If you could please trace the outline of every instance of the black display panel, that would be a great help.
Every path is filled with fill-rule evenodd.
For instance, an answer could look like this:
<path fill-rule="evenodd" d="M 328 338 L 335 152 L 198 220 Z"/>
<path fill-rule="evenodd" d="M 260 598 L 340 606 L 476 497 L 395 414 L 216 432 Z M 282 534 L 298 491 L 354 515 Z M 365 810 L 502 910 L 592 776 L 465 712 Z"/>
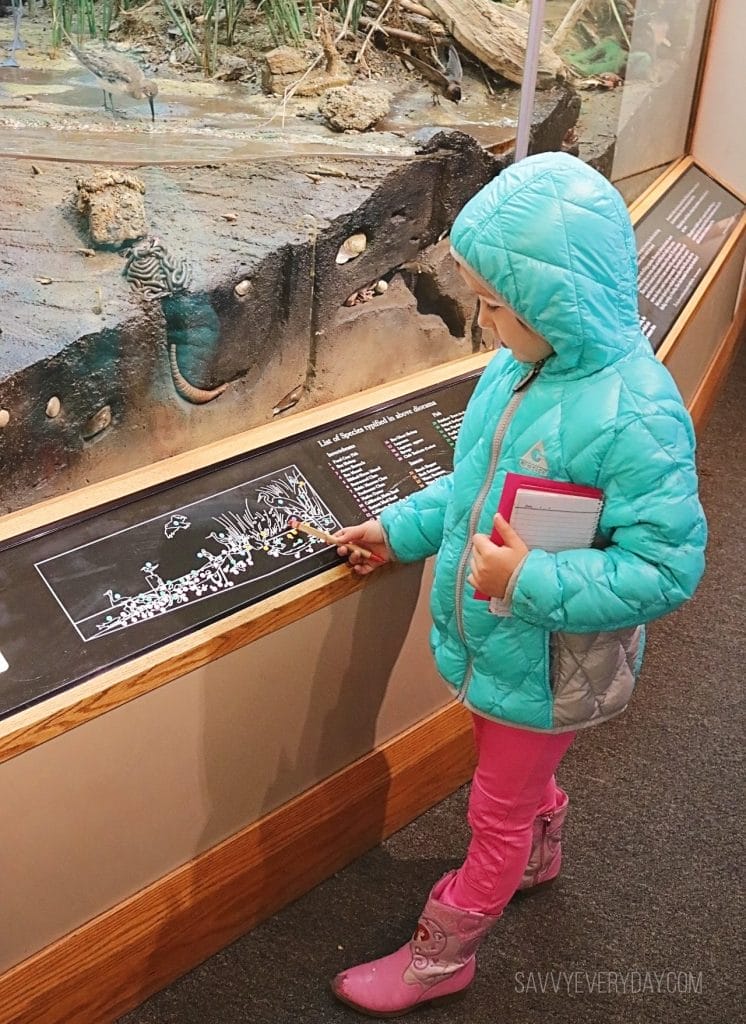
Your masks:
<path fill-rule="evenodd" d="M 471 374 L 280 443 L 51 527 L 0 546 L 0 719 L 89 677 L 338 564 L 336 550 L 318 539 L 293 531 L 289 522 L 296 517 L 330 532 L 365 519 L 450 471 L 457 432 L 478 375 Z"/>
<path fill-rule="evenodd" d="M 728 238 L 736 227 L 745 207 L 742 202 L 695 165 L 691 165 L 635 225 L 639 267 L 639 307 L 642 330 L 657 351 L 683 308 Z"/>

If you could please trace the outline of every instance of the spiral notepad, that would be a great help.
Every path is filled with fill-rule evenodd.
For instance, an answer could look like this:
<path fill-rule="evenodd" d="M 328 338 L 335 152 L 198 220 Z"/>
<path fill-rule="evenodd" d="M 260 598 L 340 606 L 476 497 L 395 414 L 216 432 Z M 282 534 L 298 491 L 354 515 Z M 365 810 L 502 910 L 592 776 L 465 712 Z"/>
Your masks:
<path fill-rule="evenodd" d="M 529 548 L 537 548 L 551 553 L 578 548 L 590 547 L 594 542 L 603 505 L 603 492 L 599 489 L 560 481 L 509 473 L 506 478 L 498 511 L 509 522 Z M 508 608 L 503 600 L 476 592 L 475 597 L 490 601 L 490 611 L 499 615 L 509 615 Z M 497 530 L 493 530 L 491 539 L 500 546 L 503 542 Z"/>

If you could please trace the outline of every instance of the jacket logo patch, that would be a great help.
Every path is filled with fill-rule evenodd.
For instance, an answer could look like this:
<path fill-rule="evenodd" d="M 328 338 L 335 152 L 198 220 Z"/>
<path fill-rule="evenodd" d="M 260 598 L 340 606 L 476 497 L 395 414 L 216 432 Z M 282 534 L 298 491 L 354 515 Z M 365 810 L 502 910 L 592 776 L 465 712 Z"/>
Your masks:
<path fill-rule="evenodd" d="M 520 458 L 519 463 L 521 468 L 535 475 L 544 476 L 549 476 L 549 467 L 545 451 L 543 442 L 539 441 L 534 445 Z"/>

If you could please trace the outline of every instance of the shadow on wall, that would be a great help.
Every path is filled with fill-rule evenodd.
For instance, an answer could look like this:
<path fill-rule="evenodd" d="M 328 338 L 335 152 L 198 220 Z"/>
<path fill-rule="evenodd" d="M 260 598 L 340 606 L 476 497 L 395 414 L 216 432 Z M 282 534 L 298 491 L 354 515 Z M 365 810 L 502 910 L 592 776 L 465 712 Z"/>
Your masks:
<path fill-rule="evenodd" d="M 269 642 L 258 654 L 254 664 L 244 656 L 240 662 L 253 673 L 237 683 L 234 675 L 211 675 L 209 687 L 203 687 L 202 755 L 207 816 L 194 850 L 208 851 L 255 820 L 260 822 L 248 843 L 252 888 L 247 909 L 245 885 L 240 889 L 240 905 L 228 896 L 224 904 L 204 906 L 218 934 L 232 921 L 243 922 L 255 912 L 257 923 L 274 911 L 278 891 L 285 905 L 309 889 L 308 879 L 319 879 L 345 866 L 344 840 L 339 849 L 312 842 L 306 844 L 302 870 L 290 857 L 272 820 L 261 821 L 274 810 L 366 754 L 390 736 L 380 734 L 380 713 L 405 644 L 421 591 L 422 565 L 399 566 L 371 581 L 362 591 L 334 605 L 332 617 L 326 608 L 238 653 Z M 389 787 L 387 782 L 360 794 L 364 802 L 352 823 L 340 818 L 333 832 L 343 838 L 348 826 L 359 836 L 362 822 L 366 849 L 376 845 L 384 835 Z M 433 708 L 415 705 L 423 680 L 414 678 L 409 720 L 387 726 L 389 732 L 400 732 Z M 174 922 L 178 922 L 178 905 L 163 910 L 169 929 L 154 941 L 153 949 L 173 948 Z M 193 901 L 198 902 L 203 883 L 199 858 L 195 860 L 191 882 Z M 158 978 L 158 962 L 153 963 L 153 976 Z M 184 957 L 185 970 L 190 966 L 187 950 Z M 235 655 L 224 660 L 235 667 Z"/>

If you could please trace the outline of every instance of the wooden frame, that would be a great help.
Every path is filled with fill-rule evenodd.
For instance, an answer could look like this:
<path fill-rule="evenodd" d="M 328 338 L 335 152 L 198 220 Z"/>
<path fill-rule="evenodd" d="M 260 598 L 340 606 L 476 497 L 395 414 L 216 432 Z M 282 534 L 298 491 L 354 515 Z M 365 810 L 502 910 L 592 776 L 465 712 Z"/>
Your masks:
<path fill-rule="evenodd" d="M 720 0 L 711 0 L 703 35 L 699 61 L 697 71 L 685 141 L 685 152 L 691 152 L 699 103 L 708 61 L 711 56 L 710 45 L 714 28 L 720 5 Z"/>
<path fill-rule="evenodd" d="M 746 231 L 746 213 L 736 227 L 695 289 L 656 353 L 657 358 L 664 363 L 683 335 L 691 318 L 696 314 L 721 272 L 728 264 L 732 253 L 739 246 Z M 632 203 L 629 209 L 632 222 L 636 224 L 691 166 L 696 166 L 716 182 L 745 203 L 746 199 L 730 186 L 719 179 L 717 175 L 699 161 L 695 161 L 692 156 L 685 156 L 673 164 Z M 721 357 L 719 348 L 712 362 Z M 738 341 L 737 331 L 733 346 Z"/>

